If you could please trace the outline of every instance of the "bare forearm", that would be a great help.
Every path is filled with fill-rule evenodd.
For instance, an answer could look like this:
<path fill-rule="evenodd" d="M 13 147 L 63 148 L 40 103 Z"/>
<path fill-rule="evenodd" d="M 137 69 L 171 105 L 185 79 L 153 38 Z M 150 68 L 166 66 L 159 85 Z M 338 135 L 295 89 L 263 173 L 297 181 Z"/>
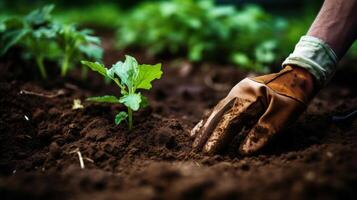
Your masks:
<path fill-rule="evenodd" d="M 352 44 L 357 37 L 357 0 L 325 0 L 325 1 L 318 15 L 311 26 L 307 34 L 307 35 L 319 38 L 326 42 L 334 51 L 339 58 L 343 57 L 343 56 Z"/>

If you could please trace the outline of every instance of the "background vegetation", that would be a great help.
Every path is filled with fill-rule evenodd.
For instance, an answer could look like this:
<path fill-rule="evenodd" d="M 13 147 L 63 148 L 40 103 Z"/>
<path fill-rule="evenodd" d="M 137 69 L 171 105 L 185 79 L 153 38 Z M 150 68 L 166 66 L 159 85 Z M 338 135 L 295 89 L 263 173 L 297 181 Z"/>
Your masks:
<path fill-rule="evenodd" d="M 47 1 L 43 0 L 13 0 L 0 2 L 0 9 L 5 12 L 0 13 L 0 20 L 12 15 L 24 15 L 32 9 L 52 2 L 57 6 L 53 14 L 55 19 L 62 23 L 71 24 L 75 23 L 80 27 L 90 27 L 96 30 L 114 32 L 116 33 L 116 46 L 121 50 L 125 49 L 145 51 L 149 55 L 159 57 L 185 58 L 192 62 L 215 62 L 232 64 L 242 69 L 264 72 L 279 64 L 293 49 L 300 36 L 305 33 L 317 13 L 322 1 L 287 1 L 276 0 L 272 1 L 258 0 L 251 1 L 209 0 L 170 0 L 152 1 L 146 0 L 124 1 L 104 0 L 100 1 L 92 0 L 80 0 L 76 1 L 62 0 Z M 355 58 L 357 54 L 357 44 L 350 51 L 348 57 Z"/>

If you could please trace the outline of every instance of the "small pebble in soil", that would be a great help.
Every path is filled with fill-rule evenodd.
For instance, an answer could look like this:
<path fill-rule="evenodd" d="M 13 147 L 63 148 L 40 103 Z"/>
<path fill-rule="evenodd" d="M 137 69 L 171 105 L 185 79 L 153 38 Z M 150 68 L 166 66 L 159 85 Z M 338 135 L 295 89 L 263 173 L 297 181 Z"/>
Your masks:
<path fill-rule="evenodd" d="M 326 155 L 328 158 L 332 158 L 333 157 L 333 153 L 329 151 L 327 153 L 326 151 Z"/>
<path fill-rule="evenodd" d="M 311 171 L 308 171 L 305 175 L 305 179 L 308 181 L 314 181 L 316 179 L 316 175 L 315 172 Z"/>

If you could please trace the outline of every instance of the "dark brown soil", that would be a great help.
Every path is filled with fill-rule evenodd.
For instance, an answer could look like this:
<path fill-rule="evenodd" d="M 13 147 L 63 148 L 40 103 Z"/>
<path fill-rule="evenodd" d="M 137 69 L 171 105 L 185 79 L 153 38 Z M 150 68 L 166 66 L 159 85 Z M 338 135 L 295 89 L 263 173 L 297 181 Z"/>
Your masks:
<path fill-rule="evenodd" d="M 150 100 L 150 107 L 136 113 L 134 117 L 135 123 L 133 132 L 128 132 L 125 124 L 115 126 L 113 120 L 115 114 L 124 108 L 118 105 L 97 104 L 85 102 L 85 98 L 92 95 L 107 94 L 119 94 L 115 87 L 103 83 L 101 77 L 91 73 L 87 80 L 77 80 L 78 72 L 75 72 L 65 80 L 56 77 L 44 82 L 37 79 L 37 73 L 28 64 L 3 60 L 0 65 L 0 199 L 7 199 L 356 199 L 357 171 L 357 121 L 353 119 L 338 123 L 331 121 L 331 116 L 347 114 L 356 109 L 357 101 L 354 74 L 339 72 L 334 80 L 316 97 L 298 122 L 278 137 L 260 154 L 248 157 L 238 156 L 236 147 L 231 147 L 227 153 L 210 157 L 190 152 L 192 140 L 189 136 L 189 131 L 211 107 L 228 92 L 231 87 L 247 75 L 232 67 L 203 64 L 191 66 L 185 62 L 164 62 L 164 78 L 155 82 L 152 91 L 146 94 Z M 109 48 L 105 60 L 108 64 L 124 57 Z M 81 99 L 85 108 L 76 110 L 72 109 L 73 99 Z M 85 168 L 81 170 L 77 151 L 83 156 Z M 142 56 L 141 62 L 154 62 Z"/>

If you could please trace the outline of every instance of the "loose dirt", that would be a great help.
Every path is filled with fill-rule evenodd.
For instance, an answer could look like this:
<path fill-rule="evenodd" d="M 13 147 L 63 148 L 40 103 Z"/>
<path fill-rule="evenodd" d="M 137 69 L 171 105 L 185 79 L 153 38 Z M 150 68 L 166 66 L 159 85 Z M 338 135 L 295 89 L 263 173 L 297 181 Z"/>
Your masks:
<path fill-rule="evenodd" d="M 83 101 L 86 97 L 104 94 L 119 94 L 118 89 L 103 82 L 101 77 L 91 72 L 87 80 L 78 80 L 79 71 L 75 71 L 66 79 L 52 78 L 48 81 L 40 81 L 35 70 L 25 62 L 1 60 L 0 66 L 0 199 L 7 199 L 356 199 L 357 171 L 357 121 L 353 119 L 337 123 L 331 121 L 331 116 L 348 114 L 356 109 L 357 101 L 355 82 L 353 74 L 341 71 L 325 89 L 320 92 L 297 123 L 280 135 L 258 155 L 243 157 L 237 154 L 238 146 L 232 145 L 226 153 L 211 157 L 191 152 L 192 139 L 189 135 L 192 128 L 229 90 L 233 86 L 247 75 L 233 67 L 213 65 L 203 63 L 192 66 L 186 62 L 164 61 L 164 75 L 162 79 L 154 82 L 153 90 L 146 94 L 149 98 L 151 106 L 134 114 L 134 129 L 130 133 L 124 124 L 116 126 L 113 120 L 116 113 L 125 108 L 119 105 L 97 104 Z M 105 60 L 108 65 L 124 57 L 109 48 Z M 82 99 L 83 109 L 72 109 L 74 99 Z M 78 153 L 82 155 L 85 168 L 81 170 Z M 156 62 L 142 56 L 139 62 Z"/>

